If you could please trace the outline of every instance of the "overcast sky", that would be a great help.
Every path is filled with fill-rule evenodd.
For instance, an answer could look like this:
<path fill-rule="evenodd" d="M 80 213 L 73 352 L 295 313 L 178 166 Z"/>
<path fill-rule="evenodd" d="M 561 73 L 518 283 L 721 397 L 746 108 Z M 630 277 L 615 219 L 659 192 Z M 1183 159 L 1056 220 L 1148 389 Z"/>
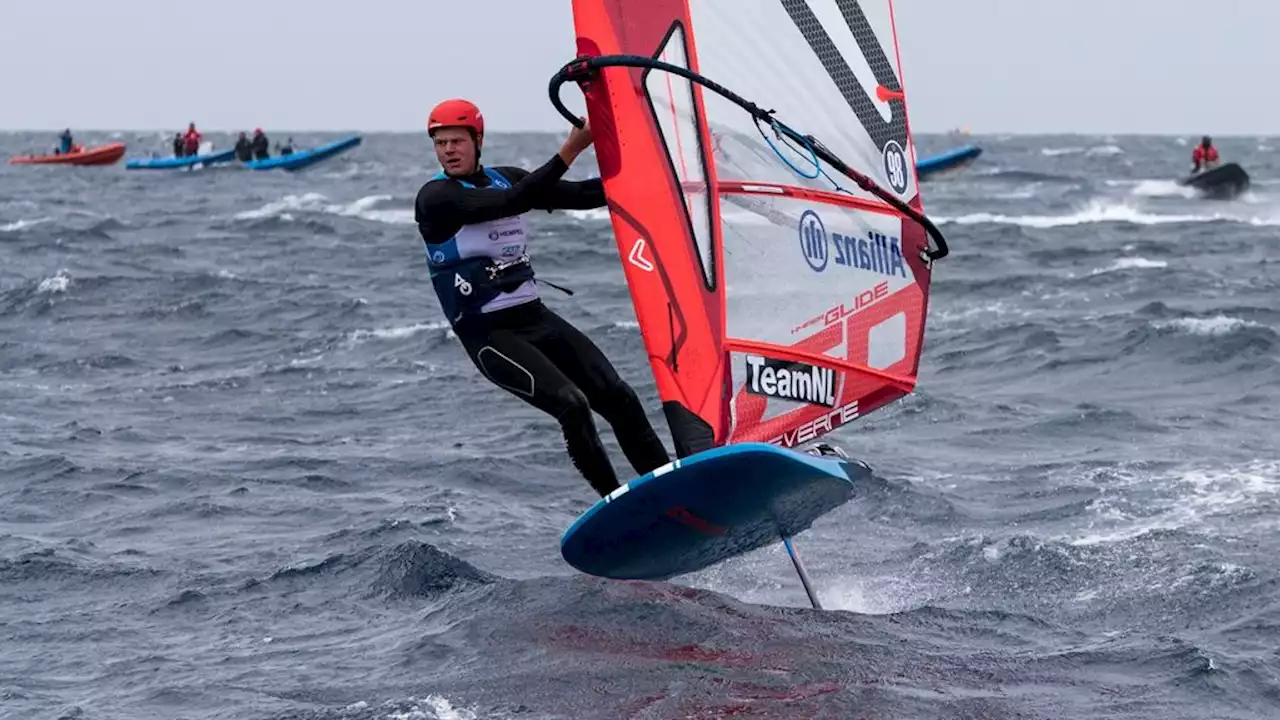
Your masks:
<path fill-rule="evenodd" d="M 481 104 L 491 127 L 508 130 L 564 128 L 545 96 L 548 79 L 575 51 L 569 0 L 218 0 L 0 0 L 0 129 L 176 129 L 193 120 L 206 129 L 417 130 L 436 100 L 462 94 Z M 963 126 L 975 132 L 1130 132 L 1228 135 L 1280 133 L 1280 93 L 1272 75 L 1280 66 L 1280 0 L 897 0 L 895 7 L 909 109 L 915 131 L 940 131 Z"/>

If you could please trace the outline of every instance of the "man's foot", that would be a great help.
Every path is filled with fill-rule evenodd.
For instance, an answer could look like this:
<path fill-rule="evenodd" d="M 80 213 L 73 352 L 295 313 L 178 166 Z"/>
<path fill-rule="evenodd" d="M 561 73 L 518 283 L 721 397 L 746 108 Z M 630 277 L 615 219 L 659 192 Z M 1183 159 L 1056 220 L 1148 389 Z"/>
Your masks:
<path fill-rule="evenodd" d="M 842 449 L 825 442 L 817 442 L 803 449 L 803 453 L 819 456 L 824 456 L 837 457 L 848 460 L 847 454 Z"/>

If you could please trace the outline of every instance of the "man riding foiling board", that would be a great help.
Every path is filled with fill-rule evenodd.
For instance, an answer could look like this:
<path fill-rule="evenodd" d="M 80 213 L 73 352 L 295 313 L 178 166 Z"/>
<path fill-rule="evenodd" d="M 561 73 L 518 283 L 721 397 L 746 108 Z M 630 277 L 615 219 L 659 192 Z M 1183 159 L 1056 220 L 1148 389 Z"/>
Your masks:
<path fill-rule="evenodd" d="M 542 303 L 527 252 L 529 236 L 525 215 L 533 209 L 595 209 L 607 205 L 600 178 L 579 182 L 561 181 L 570 164 L 593 142 L 589 125 L 574 129 L 556 154 L 533 172 L 511 166 L 485 167 L 480 164 L 485 128 L 481 112 L 470 101 L 447 100 L 433 108 L 426 126 L 443 170 L 421 188 L 415 201 L 415 217 L 425 248 L 430 275 L 442 309 L 465 350 L 482 375 L 506 391 L 559 420 L 570 459 L 601 497 L 620 487 L 591 415 L 595 410 L 610 423 L 628 460 L 640 476 L 668 463 L 670 458 L 650 423 L 637 396 L 593 342 Z"/>

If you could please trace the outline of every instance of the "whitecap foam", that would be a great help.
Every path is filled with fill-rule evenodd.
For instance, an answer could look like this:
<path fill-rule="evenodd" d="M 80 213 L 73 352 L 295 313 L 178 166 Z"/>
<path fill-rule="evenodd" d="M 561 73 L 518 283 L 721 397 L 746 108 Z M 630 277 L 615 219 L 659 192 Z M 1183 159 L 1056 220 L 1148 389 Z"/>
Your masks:
<path fill-rule="evenodd" d="M 824 606 L 831 610 L 841 610 L 862 615 L 888 615 L 917 609 L 927 604 L 929 600 L 918 588 L 913 587 L 900 578 L 881 577 L 856 580 L 837 581 L 831 589 L 823 592 Z"/>
<path fill-rule="evenodd" d="M 391 195 L 375 195 L 361 198 L 347 204 L 330 204 L 320 208 L 322 212 L 348 217 L 355 217 L 376 222 L 397 225 L 415 224 L 414 209 L 376 209 L 376 205 L 393 200 Z"/>
<path fill-rule="evenodd" d="M 1280 499 L 1280 461 L 1269 461 L 1257 460 L 1242 466 L 1207 469 L 1200 468 L 1187 470 L 1179 474 L 1176 479 L 1187 492 L 1185 496 L 1191 507 L 1210 515 L 1230 515 L 1263 504 L 1273 504 Z"/>
<path fill-rule="evenodd" d="M 1192 188 L 1180 185 L 1176 181 L 1168 180 L 1141 180 L 1131 189 L 1130 194 L 1140 197 L 1181 197 L 1190 199 L 1196 197 L 1196 191 Z"/>
<path fill-rule="evenodd" d="M 442 330 L 450 327 L 448 323 L 442 322 L 429 322 L 403 326 L 397 326 L 368 330 L 355 330 L 350 337 L 351 342 L 358 343 L 371 339 L 384 340 L 391 340 L 407 338 L 422 332 Z"/>
<path fill-rule="evenodd" d="M 1156 475 L 1117 471 L 1106 478 L 1106 495 L 1090 503 L 1089 508 L 1095 517 L 1085 533 L 1063 539 L 1074 545 L 1093 545 L 1121 542 L 1163 530 L 1202 530 L 1213 526 L 1212 521 L 1237 517 L 1255 508 L 1274 506 L 1280 499 L 1280 460 L 1258 459 L 1247 463 L 1215 467 L 1188 467 Z M 1154 490 L 1163 496 L 1157 500 L 1143 500 L 1143 513 L 1136 516 L 1117 505 L 1127 505 L 1124 490 L 1133 487 L 1140 496 L 1149 497 Z M 1270 515 L 1257 521 L 1271 524 Z"/>
<path fill-rule="evenodd" d="M 604 208 L 595 208 L 597 209 L 575 210 L 569 210 L 563 211 L 568 215 L 578 220 L 591 221 L 606 221 L 610 219 L 609 211 Z"/>
<path fill-rule="evenodd" d="M 1151 325 L 1157 329 L 1179 331 L 1195 335 L 1212 337 L 1229 334 L 1245 328 L 1256 327 L 1267 327 L 1259 323 L 1223 315 L 1217 315 L 1212 317 L 1202 318 L 1185 318 L 1157 321 Z"/>
<path fill-rule="evenodd" d="M 300 195 L 287 195 L 279 200 L 267 204 L 258 209 L 237 213 L 233 218 L 241 220 L 265 219 L 273 217 L 288 221 L 294 220 L 294 213 L 306 212 L 327 214 L 345 217 L 354 217 L 375 222 L 398 225 L 405 225 L 415 223 L 413 209 L 378 209 L 378 205 L 393 200 L 391 195 L 375 195 L 363 197 L 348 203 L 331 203 L 323 194 L 311 192 Z"/>
<path fill-rule="evenodd" d="M 993 199 L 1000 200 L 1020 200 L 1031 199 L 1036 196 L 1036 190 L 1035 186 L 1003 193 L 997 193 L 989 196 Z"/>
<path fill-rule="evenodd" d="M 71 281 L 71 277 L 67 273 L 67 269 L 61 269 L 53 276 L 42 280 L 37 288 L 37 292 L 48 293 L 65 293 Z"/>
<path fill-rule="evenodd" d="M 11 223 L 0 225 L 0 232 L 16 232 L 33 226 L 51 221 L 50 217 L 42 217 L 34 219 L 20 219 Z"/>
<path fill-rule="evenodd" d="M 1116 145 L 1109 144 L 1099 146 L 1091 147 L 1085 153 L 1090 156 L 1110 156 L 1122 154 L 1126 151 Z"/>
<path fill-rule="evenodd" d="M 1038 229 L 1105 223 L 1122 223 L 1146 225 L 1201 223 L 1220 221 L 1238 222 L 1256 225 L 1280 225 L 1280 218 L 1237 218 L 1216 213 L 1211 215 L 1194 215 L 1190 214 L 1170 215 L 1147 212 L 1127 203 L 1096 199 L 1079 211 L 1065 215 L 1031 215 L 1015 216 L 986 212 L 972 213 L 964 216 L 934 218 L 935 223 L 964 225 L 987 224 L 1009 224 Z"/>
<path fill-rule="evenodd" d="M 1168 262 L 1161 260 L 1152 260 L 1140 257 L 1124 257 L 1114 261 L 1111 265 L 1093 270 L 1090 274 L 1095 275 L 1127 270 L 1140 269 L 1158 269 L 1167 268 Z"/>
<path fill-rule="evenodd" d="M 234 219 L 246 220 L 263 219 L 273 217 L 278 217 L 292 211 L 312 209 L 319 203 L 323 202 L 327 198 L 319 193 L 307 193 L 303 195 L 288 195 L 277 201 L 269 203 L 256 210 L 245 211 L 235 214 Z"/>
<path fill-rule="evenodd" d="M 990 316 L 1000 317 L 1004 316 L 1025 317 L 1032 315 L 1026 306 L 999 301 L 988 303 L 970 303 L 964 304 L 955 309 L 944 306 L 936 308 L 930 308 L 930 322 L 941 325 L 948 325 L 954 323 L 961 323 L 977 317 Z"/>
<path fill-rule="evenodd" d="M 477 716 L 473 710 L 455 708 L 447 699 L 441 696 L 433 694 L 421 699 L 410 698 L 406 708 L 399 710 L 393 710 L 386 715 L 387 720 L 476 720 Z"/>
<path fill-rule="evenodd" d="M 1042 148 L 1040 151 L 1042 155 L 1050 157 L 1078 154 L 1085 152 L 1085 148 L 1081 147 L 1066 147 L 1064 148 Z"/>

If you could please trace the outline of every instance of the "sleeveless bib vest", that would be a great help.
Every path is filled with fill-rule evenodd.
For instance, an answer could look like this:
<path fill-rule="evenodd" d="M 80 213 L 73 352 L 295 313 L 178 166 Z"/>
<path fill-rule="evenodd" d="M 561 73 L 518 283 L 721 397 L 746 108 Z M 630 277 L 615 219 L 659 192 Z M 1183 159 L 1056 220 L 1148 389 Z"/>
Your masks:
<path fill-rule="evenodd" d="M 454 236 L 445 242 L 425 245 L 428 266 L 433 285 L 445 314 L 451 324 L 455 324 L 462 316 L 491 312 L 531 301 L 538 297 L 533 270 L 526 252 L 528 229 L 523 214 L 476 224 L 463 226 Z M 491 183 L 490 188 L 509 189 L 512 185 L 495 170 L 483 168 Z M 455 179 L 466 187 L 475 188 L 474 184 Z M 446 179 L 442 171 L 432 179 Z"/>

